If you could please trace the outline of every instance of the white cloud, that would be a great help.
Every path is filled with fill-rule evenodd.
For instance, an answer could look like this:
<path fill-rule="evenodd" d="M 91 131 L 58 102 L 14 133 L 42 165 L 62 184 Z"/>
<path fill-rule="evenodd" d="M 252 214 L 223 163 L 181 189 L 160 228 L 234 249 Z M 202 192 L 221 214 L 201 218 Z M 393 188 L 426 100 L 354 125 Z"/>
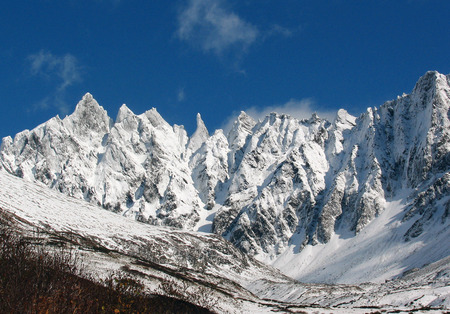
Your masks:
<path fill-rule="evenodd" d="M 30 61 L 31 65 L 31 73 L 34 75 L 40 75 L 49 78 L 58 77 L 61 81 L 59 89 L 64 89 L 69 86 L 76 82 L 80 81 L 80 68 L 78 65 L 77 59 L 71 54 L 67 54 L 63 56 L 56 56 L 49 52 L 41 50 L 39 53 L 28 56 L 28 60 Z"/>
<path fill-rule="evenodd" d="M 218 55 L 231 48 L 237 48 L 244 51 L 258 38 L 259 34 L 257 27 L 244 20 L 236 14 L 225 7 L 224 0 L 189 0 L 188 4 L 180 12 L 178 18 L 179 24 L 177 34 L 180 39 L 191 43 L 194 45 L 198 45 L 206 52 L 213 52 Z"/>
<path fill-rule="evenodd" d="M 60 113 L 63 114 L 67 114 L 69 111 L 70 107 L 65 100 L 63 95 L 61 95 L 58 93 L 53 93 L 33 105 L 32 110 L 36 111 L 39 110 L 47 110 L 53 107 L 57 108 Z"/>
<path fill-rule="evenodd" d="M 266 36 L 278 35 L 282 35 L 284 37 L 290 37 L 297 31 L 279 25 L 275 23 L 267 33 Z"/>
<path fill-rule="evenodd" d="M 311 118 L 312 114 L 315 113 L 320 117 L 332 121 L 336 115 L 336 111 L 314 110 L 314 102 L 311 98 L 306 98 L 301 100 L 291 99 L 287 102 L 283 104 L 264 107 L 263 108 L 251 107 L 244 110 L 247 114 L 257 121 L 262 120 L 269 114 L 273 112 L 280 114 L 286 114 L 298 119 L 307 119 Z M 231 128 L 234 122 L 238 118 L 239 113 L 234 113 L 223 125 L 223 130 L 227 133 Z"/>
<path fill-rule="evenodd" d="M 178 102 L 180 102 L 184 101 L 186 97 L 185 93 L 184 88 L 181 88 L 178 90 L 177 97 Z"/>
<path fill-rule="evenodd" d="M 53 106 L 59 109 L 63 113 L 67 113 L 68 107 L 64 100 L 65 91 L 70 86 L 81 81 L 81 68 L 76 58 L 70 54 L 66 54 L 61 56 L 53 55 L 52 53 L 42 50 L 35 54 L 28 56 L 27 59 L 30 63 L 30 70 L 32 75 L 42 77 L 52 82 L 55 84 L 54 91 L 35 106 L 36 109 L 45 109 Z"/>

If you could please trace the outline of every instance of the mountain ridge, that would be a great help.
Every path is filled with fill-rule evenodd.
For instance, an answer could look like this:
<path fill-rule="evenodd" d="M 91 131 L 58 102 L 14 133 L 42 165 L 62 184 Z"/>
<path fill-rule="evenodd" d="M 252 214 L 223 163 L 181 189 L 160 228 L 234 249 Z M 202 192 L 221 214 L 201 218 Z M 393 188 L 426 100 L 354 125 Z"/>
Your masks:
<path fill-rule="evenodd" d="M 51 188 L 141 221 L 156 225 L 165 225 L 183 229 L 209 231 L 223 236 L 244 252 L 270 263 L 280 264 L 285 253 L 294 250 L 296 254 L 309 247 L 328 245 L 336 235 L 345 234 L 356 237 L 386 209 L 391 199 L 408 190 L 402 204 L 399 222 L 412 225 L 403 234 L 403 241 L 415 241 L 432 228 L 448 233 L 448 219 L 450 208 L 450 130 L 449 116 L 450 94 L 450 77 L 431 70 L 420 78 L 411 93 L 387 102 L 378 108 L 370 108 L 357 118 L 340 109 L 332 122 L 314 115 L 309 119 L 299 120 L 283 114 L 272 113 L 257 122 L 242 111 L 227 135 L 219 130 L 210 135 L 199 113 L 197 117 L 197 129 L 190 138 L 182 126 L 170 126 L 154 108 L 136 116 L 125 104 L 120 109 L 114 122 L 89 93 L 84 96 L 72 114 L 62 119 L 55 117 L 37 127 L 3 139 L 0 150 L 0 167 L 17 176 L 42 182 Z M 441 221 L 441 225 L 431 225 L 429 221 Z"/>

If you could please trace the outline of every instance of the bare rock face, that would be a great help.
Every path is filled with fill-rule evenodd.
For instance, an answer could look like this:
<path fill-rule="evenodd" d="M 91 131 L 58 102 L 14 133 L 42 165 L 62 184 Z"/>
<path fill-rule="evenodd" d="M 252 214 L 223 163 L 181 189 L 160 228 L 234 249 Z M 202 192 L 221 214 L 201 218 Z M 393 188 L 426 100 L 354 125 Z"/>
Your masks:
<path fill-rule="evenodd" d="M 408 208 L 401 219 L 414 222 L 404 236 L 406 241 L 430 229 L 429 217 L 438 215 L 444 225 L 449 215 L 450 129 L 449 115 L 450 97 L 450 77 L 434 72 L 427 72 L 417 83 L 410 95 L 404 95 L 377 108 L 370 108 L 357 119 L 344 110 L 339 110 L 334 121 L 327 121 L 314 114 L 310 119 L 301 120 L 274 112 L 261 121 L 256 121 L 242 111 L 227 136 L 221 129 L 210 135 L 200 115 L 197 116 L 197 130 L 190 138 L 182 126 L 170 126 L 154 108 L 138 116 L 123 105 L 114 122 L 90 94 L 86 94 L 77 106 L 73 114 L 63 119 L 56 117 L 30 131 L 26 130 L 14 136 L 3 138 L 0 151 L 0 168 L 28 180 L 37 180 L 56 190 L 150 224 L 170 226 L 197 231 L 207 216 L 212 218 L 212 232 L 223 236 L 244 252 L 271 260 L 283 253 L 289 245 L 295 245 L 299 251 L 305 246 L 326 243 L 337 233 L 352 232 L 355 236 L 384 211 L 386 200 L 405 190 L 411 191 L 405 198 Z"/>

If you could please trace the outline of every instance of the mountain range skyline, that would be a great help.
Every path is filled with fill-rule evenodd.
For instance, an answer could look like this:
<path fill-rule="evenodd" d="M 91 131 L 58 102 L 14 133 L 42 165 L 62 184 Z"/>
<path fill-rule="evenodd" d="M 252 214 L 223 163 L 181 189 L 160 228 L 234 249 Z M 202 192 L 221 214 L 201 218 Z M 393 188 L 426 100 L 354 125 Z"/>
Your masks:
<path fill-rule="evenodd" d="M 358 118 L 341 109 L 331 122 L 314 114 L 301 120 L 285 114 L 271 113 L 258 121 L 242 111 L 226 134 L 220 129 L 210 133 L 198 114 L 196 131 L 190 136 L 181 126 L 169 124 L 155 108 L 136 115 L 124 104 L 114 119 L 88 92 L 78 103 L 73 113 L 62 119 L 57 116 L 31 130 L 24 130 L 13 137 L 4 137 L 0 147 L 0 210 L 8 225 L 14 221 L 18 233 L 44 231 L 37 245 L 75 247 L 89 264 L 89 275 L 105 276 L 108 272 L 120 270 L 140 278 L 149 290 L 168 283 L 191 295 L 202 291 L 206 299 L 193 299 L 195 304 L 219 307 L 219 312 L 270 312 L 281 305 L 313 312 L 324 307 L 331 312 L 361 312 L 385 310 L 448 310 L 449 293 L 450 146 L 450 77 L 431 70 L 419 78 L 409 94 L 405 94 L 378 107 L 369 107 Z"/>
<path fill-rule="evenodd" d="M 0 167 L 10 173 L 31 181 L 38 180 L 53 189 L 142 222 L 221 235 L 244 252 L 270 263 L 301 253 L 305 247 L 326 244 L 343 235 L 355 237 L 389 208 L 402 210 L 404 228 L 399 236 L 408 241 L 421 235 L 430 226 L 429 217 L 442 217 L 442 225 L 446 225 L 446 212 L 450 203 L 447 190 L 448 185 L 450 77 L 430 70 L 419 79 L 410 93 L 386 102 L 378 108 L 370 107 L 357 118 L 340 109 L 335 118 L 329 121 L 314 114 L 308 119 L 300 120 L 285 114 L 271 113 L 258 122 L 242 111 L 227 134 L 219 129 L 210 133 L 198 114 L 196 131 L 190 136 L 181 126 L 169 124 L 154 107 L 137 116 L 124 104 L 114 119 L 88 92 L 78 103 L 74 112 L 63 119 L 57 116 L 31 130 L 24 130 L 13 137 L 4 137 L 0 149 Z M 402 206 L 389 206 L 400 198 Z"/>

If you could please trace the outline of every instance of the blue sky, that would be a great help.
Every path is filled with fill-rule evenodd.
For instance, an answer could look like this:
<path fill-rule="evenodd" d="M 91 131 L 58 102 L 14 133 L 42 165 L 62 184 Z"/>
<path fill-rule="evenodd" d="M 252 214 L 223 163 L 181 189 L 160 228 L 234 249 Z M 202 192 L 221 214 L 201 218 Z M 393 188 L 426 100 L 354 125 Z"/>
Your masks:
<path fill-rule="evenodd" d="M 210 132 L 225 125 L 234 116 L 244 110 L 257 117 L 269 111 L 283 111 L 301 117 L 316 111 L 327 117 L 341 107 L 358 116 L 369 106 L 378 106 L 404 92 L 409 93 L 419 77 L 431 69 L 446 74 L 450 73 L 450 0 L 347 1 L 341 0 L 253 0 L 178 0 L 174 1 L 116 0 L 13 0 L 0 3 L 0 137 L 12 135 L 26 128 L 30 129 L 58 114 L 63 117 L 73 111 L 77 102 L 89 91 L 114 119 L 121 104 L 125 103 L 138 115 L 154 106 L 170 124 L 183 124 L 191 135 L 195 128 L 195 115 L 200 112 Z"/>

